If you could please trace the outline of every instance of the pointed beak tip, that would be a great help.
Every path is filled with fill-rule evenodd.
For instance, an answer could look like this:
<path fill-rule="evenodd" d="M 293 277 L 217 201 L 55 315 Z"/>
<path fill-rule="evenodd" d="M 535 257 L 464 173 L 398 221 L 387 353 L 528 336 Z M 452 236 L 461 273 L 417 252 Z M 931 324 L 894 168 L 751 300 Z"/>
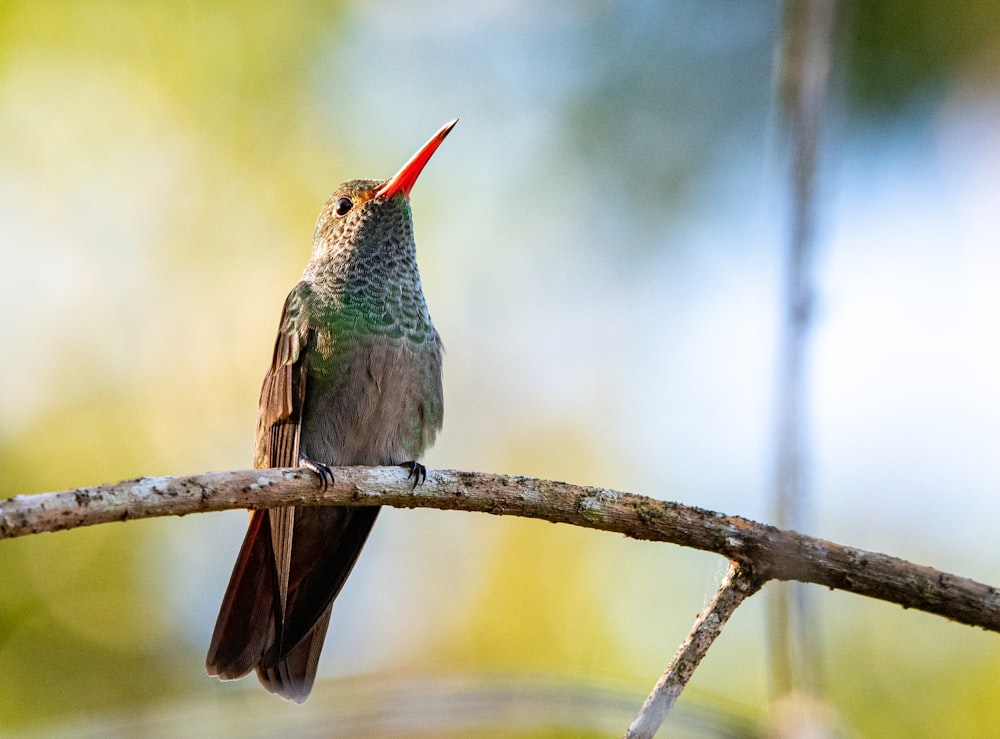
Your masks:
<path fill-rule="evenodd" d="M 376 192 L 376 196 L 388 198 L 400 192 L 408 199 L 411 190 L 422 170 L 440 144 L 457 123 L 459 118 L 455 118 L 440 128 L 393 177 L 386 181 Z"/>

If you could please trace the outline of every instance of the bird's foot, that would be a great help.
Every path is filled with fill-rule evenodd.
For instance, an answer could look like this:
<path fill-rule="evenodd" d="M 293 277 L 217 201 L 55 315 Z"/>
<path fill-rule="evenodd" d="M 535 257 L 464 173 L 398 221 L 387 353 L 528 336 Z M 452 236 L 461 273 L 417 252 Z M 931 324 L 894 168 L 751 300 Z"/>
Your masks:
<path fill-rule="evenodd" d="M 426 479 L 427 474 L 425 466 L 416 461 L 409 461 L 399 465 L 401 468 L 409 470 L 408 480 L 412 478 L 414 481 L 411 489 L 415 489 L 418 484 L 422 484 Z"/>
<path fill-rule="evenodd" d="M 321 490 L 325 493 L 331 483 L 335 482 L 332 468 L 324 463 L 313 460 L 305 456 L 300 454 L 299 459 L 299 466 L 304 467 L 311 470 L 319 476 L 321 484 Z"/>

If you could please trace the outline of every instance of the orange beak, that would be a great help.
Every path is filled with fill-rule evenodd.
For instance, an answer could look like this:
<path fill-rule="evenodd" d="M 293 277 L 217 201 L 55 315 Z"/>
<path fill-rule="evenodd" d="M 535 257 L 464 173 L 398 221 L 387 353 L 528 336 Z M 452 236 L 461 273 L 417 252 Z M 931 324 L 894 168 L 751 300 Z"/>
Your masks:
<path fill-rule="evenodd" d="M 375 196 L 388 199 L 401 192 L 407 200 L 411 190 L 422 170 L 441 143 L 459 120 L 455 119 L 446 124 L 426 143 L 418 151 L 393 177 L 388 180 L 375 192 Z"/>

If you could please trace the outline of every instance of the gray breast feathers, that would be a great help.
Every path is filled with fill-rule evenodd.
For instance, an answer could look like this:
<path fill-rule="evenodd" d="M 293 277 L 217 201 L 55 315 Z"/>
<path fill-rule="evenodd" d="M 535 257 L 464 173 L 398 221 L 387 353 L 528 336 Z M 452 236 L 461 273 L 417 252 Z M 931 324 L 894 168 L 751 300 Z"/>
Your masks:
<path fill-rule="evenodd" d="M 442 349 L 439 337 L 433 332 L 429 341 L 415 343 L 375 335 L 356 343 L 344 352 L 336 351 L 310 368 L 300 444 L 301 452 L 312 459 L 332 465 L 387 465 L 416 460 L 432 442 L 442 423 L 443 405 L 441 374 Z"/>

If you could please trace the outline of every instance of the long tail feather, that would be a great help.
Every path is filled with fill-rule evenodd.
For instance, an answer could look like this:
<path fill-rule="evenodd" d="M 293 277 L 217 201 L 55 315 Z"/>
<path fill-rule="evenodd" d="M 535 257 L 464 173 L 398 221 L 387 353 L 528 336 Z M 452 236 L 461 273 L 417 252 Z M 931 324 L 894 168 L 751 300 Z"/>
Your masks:
<path fill-rule="evenodd" d="M 350 573 L 377 517 L 379 508 L 299 507 L 275 512 L 259 511 L 254 513 L 219 614 L 207 660 L 208 672 L 223 679 L 236 679 L 255 669 L 265 689 L 297 702 L 303 702 L 311 691 L 333 603 Z M 284 521 L 294 522 L 290 545 L 276 552 L 273 541 L 288 541 L 285 536 L 274 537 L 272 518 L 277 518 L 277 530 L 281 530 Z"/>

